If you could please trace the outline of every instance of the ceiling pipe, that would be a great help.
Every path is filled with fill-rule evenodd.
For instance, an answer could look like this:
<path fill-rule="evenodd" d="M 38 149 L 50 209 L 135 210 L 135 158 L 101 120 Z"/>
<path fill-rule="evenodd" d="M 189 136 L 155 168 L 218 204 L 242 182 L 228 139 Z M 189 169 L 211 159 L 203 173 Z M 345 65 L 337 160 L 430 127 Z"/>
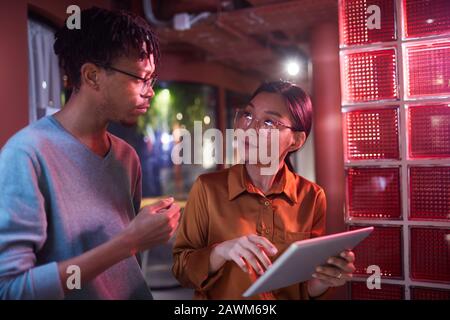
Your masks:
<path fill-rule="evenodd" d="M 156 27 L 171 27 L 173 23 L 173 19 L 169 21 L 164 21 L 157 19 L 154 13 L 153 9 L 152 0 L 143 0 L 143 6 L 144 14 L 146 18 L 150 23 Z"/>
<path fill-rule="evenodd" d="M 191 15 L 187 13 L 178 13 L 170 20 L 160 20 L 155 16 L 152 4 L 152 0 L 143 0 L 143 6 L 144 14 L 147 20 L 156 27 L 160 27 L 173 28 L 181 31 L 190 29 L 193 25 L 204 19 L 208 18 L 211 14 L 210 12 L 203 12 L 197 15 Z"/>

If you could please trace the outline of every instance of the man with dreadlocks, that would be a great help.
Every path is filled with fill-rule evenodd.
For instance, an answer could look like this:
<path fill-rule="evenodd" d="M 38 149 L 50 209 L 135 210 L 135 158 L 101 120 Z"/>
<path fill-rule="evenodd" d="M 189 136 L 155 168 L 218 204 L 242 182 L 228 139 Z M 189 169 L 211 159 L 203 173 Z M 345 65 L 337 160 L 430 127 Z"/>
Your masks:
<path fill-rule="evenodd" d="M 137 253 L 168 241 L 178 223 L 180 208 L 169 198 L 140 210 L 141 194 L 141 167 L 136 152 L 124 141 L 107 132 L 108 123 L 117 122 L 127 125 L 135 124 L 139 115 L 145 113 L 154 94 L 153 89 L 159 57 L 158 45 L 154 34 L 144 19 L 124 12 L 114 12 L 95 7 L 81 12 L 81 29 L 70 30 L 65 26 L 56 33 L 54 49 L 73 87 L 73 93 L 63 109 L 54 115 L 43 118 L 18 132 L 7 142 L 0 154 L 0 299 L 152 299 L 151 294 L 140 270 Z"/>

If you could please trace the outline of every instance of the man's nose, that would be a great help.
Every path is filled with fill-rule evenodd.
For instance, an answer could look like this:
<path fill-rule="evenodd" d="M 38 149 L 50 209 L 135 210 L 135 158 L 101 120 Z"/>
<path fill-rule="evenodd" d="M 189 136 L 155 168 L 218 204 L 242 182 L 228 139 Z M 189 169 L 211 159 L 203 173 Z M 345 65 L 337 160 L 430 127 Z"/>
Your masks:
<path fill-rule="evenodd" d="M 145 98 L 152 99 L 154 97 L 155 93 L 152 87 L 149 87 L 149 88 L 146 93 L 145 93 L 141 95 Z"/>

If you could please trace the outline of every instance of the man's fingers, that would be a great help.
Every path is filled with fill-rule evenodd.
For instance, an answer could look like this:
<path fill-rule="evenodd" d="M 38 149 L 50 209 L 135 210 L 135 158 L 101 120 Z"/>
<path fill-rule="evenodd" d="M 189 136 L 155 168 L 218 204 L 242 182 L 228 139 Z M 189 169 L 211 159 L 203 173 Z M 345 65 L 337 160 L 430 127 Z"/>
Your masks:
<path fill-rule="evenodd" d="M 180 215 L 180 211 L 181 209 L 179 205 L 175 203 L 173 203 L 172 206 L 171 206 L 167 209 L 168 215 L 172 217 L 175 216 L 175 217 Z"/>
<path fill-rule="evenodd" d="M 253 243 L 261 246 L 271 255 L 275 255 L 278 251 L 276 247 L 267 239 L 263 237 L 259 236 L 253 234 L 253 235 L 246 236 L 248 240 Z"/>
<path fill-rule="evenodd" d="M 171 222 L 172 220 L 178 221 L 180 217 L 180 207 L 175 203 L 168 208 L 161 209 L 156 212 L 155 213 L 155 214 L 160 215 L 163 221 Z"/>
<path fill-rule="evenodd" d="M 169 197 L 169 198 L 164 199 L 154 204 L 150 205 L 151 209 L 152 214 L 153 213 L 158 211 L 169 207 L 174 203 L 174 199 L 173 197 Z"/>
<path fill-rule="evenodd" d="M 176 229 L 178 226 L 180 222 L 180 214 L 179 210 L 177 210 L 169 216 L 169 223 Z"/>

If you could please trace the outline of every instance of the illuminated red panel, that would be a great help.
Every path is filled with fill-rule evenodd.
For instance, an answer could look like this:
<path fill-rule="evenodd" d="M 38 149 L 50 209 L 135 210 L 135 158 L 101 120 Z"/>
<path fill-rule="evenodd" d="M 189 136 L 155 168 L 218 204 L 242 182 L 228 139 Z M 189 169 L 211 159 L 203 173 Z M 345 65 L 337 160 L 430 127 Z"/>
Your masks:
<path fill-rule="evenodd" d="M 340 7 L 340 20 L 341 42 L 345 45 L 353 45 L 374 43 L 379 42 L 392 41 L 396 39 L 395 26 L 394 16 L 395 16 L 394 0 L 373 0 L 369 3 L 365 0 L 342 0 Z M 380 28 L 375 28 L 369 29 L 367 26 L 367 18 L 373 15 L 372 7 L 368 15 L 367 11 L 370 5 L 377 5 L 380 9 Z"/>
<path fill-rule="evenodd" d="M 347 214 L 351 217 L 378 219 L 399 219 L 401 216 L 400 185 L 399 168 L 357 167 L 346 169 L 347 189 Z"/>
<path fill-rule="evenodd" d="M 411 237 L 410 241 L 411 245 L 411 278 L 417 280 L 444 282 L 450 283 L 450 246 L 445 237 L 450 233 L 450 229 L 445 229 L 423 228 L 414 227 L 410 229 Z"/>
<path fill-rule="evenodd" d="M 410 158 L 439 157 L 450 157 L 450 104 L 445 104 L 443 105 L 419 106 L 409 107 L 408 112 L 409 153 Z"/>
<path fill-rule="evenodd" d="M 450 290 L 436 289 L 417 287 L 412 287 L 410 291 L 411 291 L 411 300 L 450 300 Z"/>
<path fill-rule="evenodd" d="M 405 36 L 409 38 L 426 36 L 450 33 L 450 1 L 446 0 L 403 0 L 405 27 Z"/>
<path fill-rule="evenodd" d="M 412 46 L 407 47 L 406 52 L 407 62 L 408 96 L 414 98 L 424 96 L 445 96 L 450 95 L 450 42 L 432 43 L 426 45 Z"/>
<path fill-rule="evenodd" d="M 401 227 L 375 227 L 374 231 L 353 250 L 356 258 L 355 261 L 356 275 L 368 276 L 366 271 L 368 266 L 375 265 L 380 266 L 381 275 L 382 277 L 391 278 L 403 278 L 402 256 L 402 242 Z M 350 226 L 350 230 L 358 229 L 361 227 Z"/>
<path fill-rule="evenodd" d="M 348 112 L 344 114 L 345 120 L 346 152 L 347 160 L 387 159 L 399 159 L 398 128 L 398 108 L 394 109 L 378 109 Z"/>
<path fill-rule="evenodd" d="M 343 57 L 343 97 L 344 103 L 353 103 L 378 100 L 386 100 L 398 98 L 397 87 L 396 64 L 396 54 L 394 49 L 384 49 L 380 50 L 352 53 L 345 53 Z"/>
<path fill-rule="evenodd" d="M 366 282 L 357 282 L 355 281 L 351 283 L 351 299 L 354 300 L 404 300 L 404 287 L 400 285 L 384 284 L 382 283 L 380 289 L 368 289 Z"/>
<path fill-rule="evenodd" d="M 446 219 L 450 220 L 450 167 L 410 167 L 409 171 L 410 185 L 410 219 L 422 219 L 426 220 L 433 219 Z"/>

